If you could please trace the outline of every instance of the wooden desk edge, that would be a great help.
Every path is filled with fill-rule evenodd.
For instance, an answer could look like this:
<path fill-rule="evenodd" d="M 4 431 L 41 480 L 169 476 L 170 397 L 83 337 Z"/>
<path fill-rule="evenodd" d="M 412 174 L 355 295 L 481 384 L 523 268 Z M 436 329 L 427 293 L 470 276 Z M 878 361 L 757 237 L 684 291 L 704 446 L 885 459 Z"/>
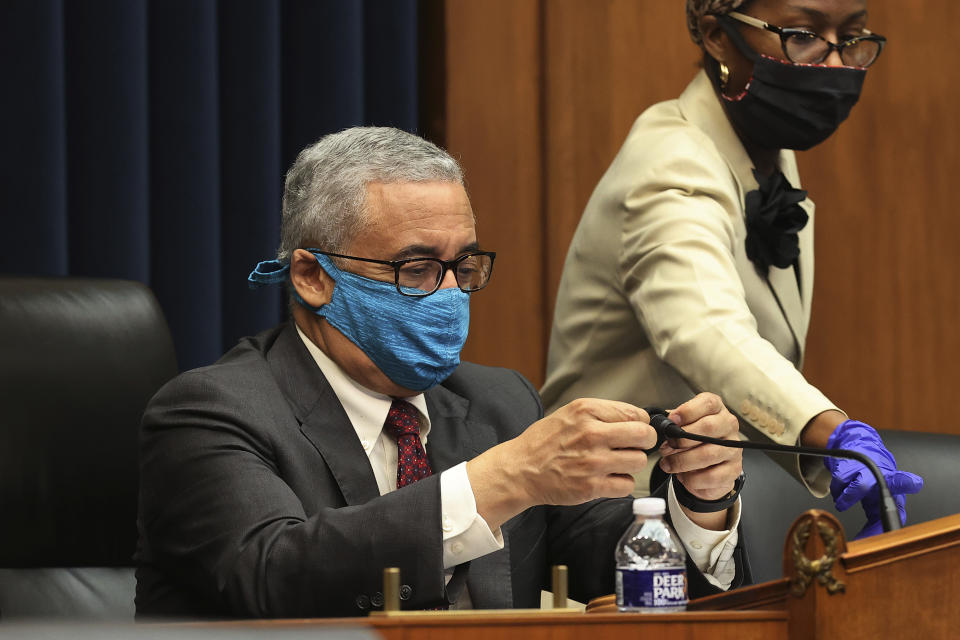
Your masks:
<path fill-rule="evenodd" d="M 902 529 L 859 540 L 850 541 L 847 545 L 847 550 L 839 556 L 849 574 L 903 559 L 937 551 L 960 544 L 960 513 L 950 516 L 909 526 Z"/>
<path fill-rule="evenodd" d="M 416 616 L 388 615 L 348 618 L 268 619 L 167 623 L 163 626 L 244 627 L 294 627 L 298 626 L 337 627 L 371 626 L 375 628 L 401 626 L 459 626 L 491 624 L 506 624 L 522 626 L 545 625 L 556 625 L 632 624 L 641 621 L 682 624 L 691 623 L 754 621 L 754 622 L 787 620 L 787 612 L 772 610 L 731 611 L 693 611 L 664 614 L 607 613 L 583 614 L 575 609 L 570 613 L 556 613 L 551 610 L 509 610 L 435 612 L 439 615 Z"/>

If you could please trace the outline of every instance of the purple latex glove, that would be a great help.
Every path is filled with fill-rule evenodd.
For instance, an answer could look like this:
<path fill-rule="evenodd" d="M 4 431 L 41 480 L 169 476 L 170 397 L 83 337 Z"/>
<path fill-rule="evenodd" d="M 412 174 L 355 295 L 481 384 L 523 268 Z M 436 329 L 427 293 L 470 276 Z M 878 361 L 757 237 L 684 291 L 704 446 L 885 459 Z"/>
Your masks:
<path fill-rule="evenodd" d="M 835 429 L 828 440 L 828 448 L 848 449 L 862 453 L 874 461 L 883 475 L 897 505 L 901 524 L 906 523 L 905 494 L 916 494 L 923 486 L 923 479 L 915 474 L 898 470 L 894 457 L 885 447 L 878 433 L 867 424 L 853 420 L 846 420 Z M 860 501 L 867 516 L 867 522 L 854 539 L 875 535 L 883 531 L 880 516 L 880 500 L 879 491 L 872 473 L 862 464 L 854 460 L 835 458 L 825 458 L 825 465 L 833 477 L 830 488 L 837 509 L 842 512 Z"/>

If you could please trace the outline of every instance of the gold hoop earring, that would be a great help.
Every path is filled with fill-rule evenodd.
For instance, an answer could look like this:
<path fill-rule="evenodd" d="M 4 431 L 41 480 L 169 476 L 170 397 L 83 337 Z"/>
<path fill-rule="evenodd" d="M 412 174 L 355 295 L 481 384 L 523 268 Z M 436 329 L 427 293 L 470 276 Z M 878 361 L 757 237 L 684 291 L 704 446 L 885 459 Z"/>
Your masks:
<path fill-rule="evenodd" d="M 729 78 L 730 72 L 729 68 L 723 63 L 719 63 L 719 68 L 720 80 L 721 88 L 725 88 L 727 84 Z"/>

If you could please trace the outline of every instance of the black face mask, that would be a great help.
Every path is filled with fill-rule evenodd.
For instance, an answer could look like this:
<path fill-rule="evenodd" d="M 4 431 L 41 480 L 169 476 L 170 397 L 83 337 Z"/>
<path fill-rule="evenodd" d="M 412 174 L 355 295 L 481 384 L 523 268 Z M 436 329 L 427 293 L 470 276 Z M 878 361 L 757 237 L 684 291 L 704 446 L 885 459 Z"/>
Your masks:
<path fill-rule="evenodd" d="M 730 19 L 720 15 L 719 23 L 743 55 L 754 63 L 753 75 L 744 91 L 738 96 L 731 98 L 724 95 L 721 86 L 720 91 L 728 117 L 740 133 L 759 148 L 806 150 L 828 138 L 847 117 L 860 95 L 866 72 L 863 68 L 795 64 L 778 60 L 759 54 L 751 49 Z"/>

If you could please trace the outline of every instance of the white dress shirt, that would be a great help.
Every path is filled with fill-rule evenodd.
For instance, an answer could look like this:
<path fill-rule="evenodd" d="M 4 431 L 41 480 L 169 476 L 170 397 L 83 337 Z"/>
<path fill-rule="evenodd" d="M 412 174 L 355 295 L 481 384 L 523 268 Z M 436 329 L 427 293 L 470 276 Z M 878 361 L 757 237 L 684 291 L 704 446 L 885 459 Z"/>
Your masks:
<path fill-rule="evenodd" d="M 371 465 L 381 495 L 397 489 L 397 444 L 382 429 L 394 398 L 368 389 L 355 381 L 324 353 L 297 327 L 298 334 L 331 386 L 352 424 Z M 464 462 L 440 473 L 441 497 L 441 523 L 443 546 L 443 561 L 449 577 L 455 566 L 503 548 L 504 544 L 500 530 L 493 532 L 477 511 L 475 499 Z M 688 519 L 679 506 L 671 484 L 668 494 L 668 506 L 675 529 L 691 558 L 711 583 L 727 589 L 736 573 L 732 555 L 737 542 L 737 526 L 740 514 L 739 499 L 728 520 L 732 529 L 721 531 L 705 530 Z M 418 410 L 421 422 L 420 439 L 426 451 L 431 424 L 425 399 L 422 393 L 405 399 Z M 457 602 L 461 606 L 469 603 Z"/>

